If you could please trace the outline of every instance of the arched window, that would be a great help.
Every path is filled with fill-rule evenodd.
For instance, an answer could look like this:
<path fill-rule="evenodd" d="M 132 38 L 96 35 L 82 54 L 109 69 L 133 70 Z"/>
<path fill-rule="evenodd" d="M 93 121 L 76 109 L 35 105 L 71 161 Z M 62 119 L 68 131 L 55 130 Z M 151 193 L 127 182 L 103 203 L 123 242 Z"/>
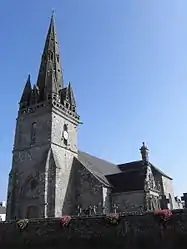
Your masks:
<path fill-rule="evenodd" d="M 67 131 L 68 129 L 68 125 L 66 124 L 64 124 L 64 131 Z"/>
<path fill-rule="evenodd" d="M 36 122 L 34 122 L 33 124 L 32 122 L 31 133 L 31 143 L 34 144 L 36 140 Z"/>
<path fill-rule="evenodd" d="M 57 59 L 58 64 L 59 62 L 59 55 L 57 55 L 56 57 Z"/>
<path fill-rule="evenodd" d="M 51 51 L 50 58 L 52 62 L 53 60 L 53 53 Z"/>

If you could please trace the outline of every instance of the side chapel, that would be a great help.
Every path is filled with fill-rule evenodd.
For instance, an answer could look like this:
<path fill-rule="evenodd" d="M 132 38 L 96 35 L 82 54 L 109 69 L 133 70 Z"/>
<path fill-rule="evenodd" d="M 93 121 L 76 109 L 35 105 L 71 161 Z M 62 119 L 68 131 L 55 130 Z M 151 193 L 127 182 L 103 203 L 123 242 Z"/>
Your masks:
<path fill-rule="evenodd" d="M 167 208 L 171 209 L 175 209 L 175 201 L 172 183 L 172 179 L 156 167 L 149 161 L 148 154 L 148 149 L 144 143 L 140 149 L 141 155 L 141 160 L 116 165 L 86 153 L 78 150 L 77 143 L 77 128 L 80 123 L 80 118 L 77 112 L 75 96 L 70 82 L 66 86 L 64 82 L 58 43 L 54 20 L 54 16 L 52 15 L 46 39 L 36 84 L 32 86 L 30 76 L 28 76 L 19 104 L 12 158 L 12 167 L 9 176 L 6 216 L 7 220 L 26 218 L 30 218 L 59 217 L 63 215 L 76 215 L 78 211 L 78 206 L 83 211 L 88 209 L 88 207 L 94 207 L 97 214 L 112 212 L 116 209 L 120 212 L 129 211 L 163 209 Z"/>

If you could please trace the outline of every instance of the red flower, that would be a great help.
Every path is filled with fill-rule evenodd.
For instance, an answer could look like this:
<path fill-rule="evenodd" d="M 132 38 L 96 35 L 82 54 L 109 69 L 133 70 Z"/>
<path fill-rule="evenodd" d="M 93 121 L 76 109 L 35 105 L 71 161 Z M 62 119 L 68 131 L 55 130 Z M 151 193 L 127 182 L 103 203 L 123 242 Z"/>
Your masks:
<path fill-rule="evenodd" d="M 160 216 L 161 219 L 165 221 L 167 221 L 172 215 L 172 211 L 167 209 L 163 209 L 165 210 L 157 210 L 153 213 L 156 215 Z"/>
<path fill-rule="evenodd" d="M 60 221 L 61 225 L 66 226 L 68 225 L 71 219 L 71 216 L 62 216 L 60 219 Z"/>

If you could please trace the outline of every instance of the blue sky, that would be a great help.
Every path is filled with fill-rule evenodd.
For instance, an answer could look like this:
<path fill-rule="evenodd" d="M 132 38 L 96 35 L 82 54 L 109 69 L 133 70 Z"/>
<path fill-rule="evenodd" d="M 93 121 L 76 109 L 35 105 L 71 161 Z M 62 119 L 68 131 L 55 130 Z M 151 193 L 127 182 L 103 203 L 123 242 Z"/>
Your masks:
<path fill-rule="evenodd" d="M 16 1 L 8 0 L 2 2 L 0 20 L 1 25 L 0 54 L 1 61 L 0 66 L 1 77 L 0 110 L 1 115 L 0 130 L 0 200 L 6 199 L 6 192 L 8 175 L 11 165 L 11 157 L 14 131 L 19 99 L 28 74 L 31 73 L 32 84 L 36 82 L 41 54 L 52 8 L 55 9 L 56 24 L 61 51 L 65 81 L 71 81 L 76 95 L 79 113 L 84 124 L 79 128 L 79 148 L 83 150 L 113 162 L 120 163 L 133 160 L 138 160 L 140 156 L 139 150 L 142 140 L 146 142 L 150 150 L 150 161 L 174 178 L 174 184 L 176 195 L 187 191 L 186 179 L 187 173 L 187 11 L 187 2 L 183 0 L 178 1 L 166 0 L 133 0 L 129 1 L 121 0 L 77 0 L 50 0 L 41 1 L 36 0 L 28 1 Z"/>

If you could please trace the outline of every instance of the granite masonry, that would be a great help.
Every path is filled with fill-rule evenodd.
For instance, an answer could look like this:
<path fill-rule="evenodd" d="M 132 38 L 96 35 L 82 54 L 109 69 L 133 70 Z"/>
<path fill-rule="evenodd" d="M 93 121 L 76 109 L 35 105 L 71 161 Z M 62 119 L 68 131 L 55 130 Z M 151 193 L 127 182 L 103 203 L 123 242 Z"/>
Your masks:
<path fill-rule="evenodd" d="M 19 222 L 13 221 L 12 222 L 0 223 L 0 248 L 12 249 L 31 248 L 36 249 L 43 248 L 50 249 L 61 248 L 68 249 L 76 248 L 80 249 L 89 248 L 122 248 L 127 249 L 131 248 L 136 249 L 186 249 L 187 241 L 187 210 L 173 210 L 173 215 L 166 221 L 161 220 L 159 216 L 157 216 L 153 213 L 147 213 L 143 215 L 122 214 L 117 223 L 112 223 L 108 221 L 106 216 L 90 217 L 72 217 L 66 225 L 63 225 L 60 218 L 36 219 L 30 220 L 25 223 L 25 226 L 20 226 Z"/>
<path fill-rule="evenodd" d="M 13 151 L 12 166 L 9 177 L 7 200 L 6 217 L 7 221 L 28 218 L 49 218 L 60 217 L 64 215 L 75 215 L 92 212 L 99 215 L 115 212 L 122 212 L 142 210 L 147 211 L 152 211 L 158 209 L 174 209 L 179 207 L 179 203 L 176 201 L 172 184 L 172 178 L 153 165 L 149 160 L 148 149 L 144 143 L 140 148 L 141 160 L 116 165 L 78 150 L 77 132 L 78 126 L 81 122 L 77 110 L 76 101 L 71 83 L 65 85 L 64 80 L 59 49 L 59 45 L 55 28 L 54 20 L 54 16 L 52 15 L 41 60 L 37 82 L 32 87 L 30 75 L 28 77 L 20 100 L 19 105 Z M 5 226 L 14 226 L 9 224 L 5 224 Z"/>

